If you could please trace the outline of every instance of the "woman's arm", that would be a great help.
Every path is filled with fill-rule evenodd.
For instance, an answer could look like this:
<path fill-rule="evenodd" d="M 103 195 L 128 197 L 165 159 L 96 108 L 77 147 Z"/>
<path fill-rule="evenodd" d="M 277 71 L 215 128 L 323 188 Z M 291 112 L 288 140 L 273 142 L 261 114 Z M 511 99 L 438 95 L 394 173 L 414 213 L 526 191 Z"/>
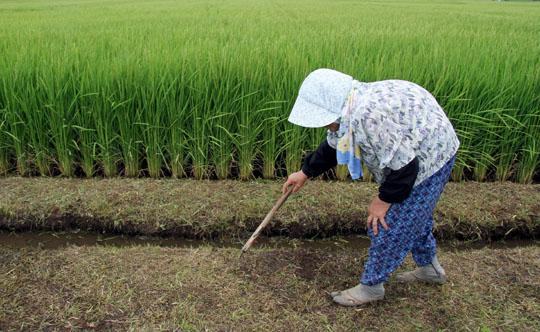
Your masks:
<path fill-rule="evenodd" d="M 326 139 L 325 139 L 314 152 L 311 153 L 306 156 L 302 168 L 302 172 L 310 178 L 314 178 L 322 174 L 333 167 L 337 165 L 336 153 L 336 149 L 331 146 Z"/>
<path fill-rule="evenodd" d="M 419 164 L 418 157 L 415 157 L 412 161 L 400 169 L 396 170 L 391 170 L 379 188 L 379 198 L 383 201 L 389 203 L 401 203 L 408 197 L 415 183 L 419 170 Z"/>
<path fill-rule="evenodd" d="M 301 170 L 297 172 L 290 174 L 282 187 L 282 192 L 285 193 L 288 187 L 292 185 L 294 186 L 293 193 L 298 192 L 308 179 L 316 177 L 333 167 L 337 164 L 335 144 L 335 135 L 329 131 L 328 134 L 327 139 L 320 144 L 316 151 L 311 153 L 306 156 Z"/>

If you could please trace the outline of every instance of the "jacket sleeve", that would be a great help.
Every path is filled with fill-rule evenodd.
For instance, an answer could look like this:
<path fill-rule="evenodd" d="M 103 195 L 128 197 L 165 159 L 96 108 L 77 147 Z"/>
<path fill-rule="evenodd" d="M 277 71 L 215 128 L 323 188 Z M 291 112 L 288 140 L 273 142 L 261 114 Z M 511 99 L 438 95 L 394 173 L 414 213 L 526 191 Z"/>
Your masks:
<path fill-rule="evenodd" d="M 303 173 L 307 175 L 310 179 L 318 176 L 322 174 L 333 167 L 337 165 L 336 153 L 336 149 L 329 144 L 326 138 L 313 153 L 308 154 L 305 158 L 302 168 Z"/>
<path fill-rule="evenodd" d="M 415 157 L 412 161 L 400 169 L 396 170 L 391 170 L 379 188 L 379 198 L 383 201 L 389 203 L 401 203 L 410 195 L 419 171 L 419 164 L 418 157 Z"/>

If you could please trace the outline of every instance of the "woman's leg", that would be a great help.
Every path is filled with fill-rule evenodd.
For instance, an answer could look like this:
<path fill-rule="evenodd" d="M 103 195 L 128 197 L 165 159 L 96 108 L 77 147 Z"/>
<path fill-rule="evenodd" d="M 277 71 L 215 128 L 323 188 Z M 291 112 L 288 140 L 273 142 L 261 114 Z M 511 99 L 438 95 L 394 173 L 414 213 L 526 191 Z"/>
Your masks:
<path fill-rule="evenodd" d="M 349 306 L 362 304 L 379 300 L 384 297 L 384 289 L 383 284 L 392 272 L 399 267 L 416 242 L 419 233 L 428 227 L 425 224 L 430 222 L 430 216 L 427 212 L 428 205 L 423 203 L 423 196 L 419 194 L 422 184 L 414 188 L 407 200 L 399 204 L 392 204 L 385 218 L 389 228 L 388 230 L 381 229 L 376 237 L 371 229 L 367 230 L 371 240 L 368 258 L 359 285 L 343 291 L 332 293 L 333 300 L 339 304 Z"/>
<path fill-rule="evenodd" d="M 433 235 L 433 212 L 438 202 L 446 184 L 450 177 L 455 160 L 455 156 L 440 170 L 428 179 L 426 180 L 426 184 L 423 188 L 423 192 L 422 194 L 425 198 L 426 209 L 430 209 L 429 220 L 424 225 L 425 227 L 419 235 L 412 248 L 412 254 L 414 259 L 418 266 L 424 266 L 431 263 L 436 254 L 436 241 Z"/>
<path fill-rule="evenodd" d="M 381 229 L 376 237 L 371 230 L 367 230 L 371 240 L 368 256 L 361 279 L 361 283 L 369 286 L 378 284 L 386 281 L 391 273 L 399 267 L 416 242 L 418 234 L 422 232 L 426 227 L 425 223 L 429 223 L 429 211 L 425 211 L 426 205 L 421 203 L 422 196 L 418 195 L 418 190 L 413 190 L 408 198 L 403 203 L 397 204 L 393 204 L 389 210 L 385 219 L 389 227 L 388 230 Z"/>
<path fill-rule="evenodd" d="M 384 290 L 383 283 L 387 280 L 389 275 L 400 265 L 414 244 L 416 239 L 416 234 L 420 231 L 422 223 L 421 221 L 427 219 L 425 213 L 422 212 L 422 206 L 417 199 L 422 198 L 415 193 L 415 188 L 410 195 L 404 202 L 397 204 L 393 204 L 390 208 L 385 218 L 389 228 L 388 230 L 381 229 L 376 237 L 371 229 L 367 231 L 371 239 L 371 244 L 368 257 L 362 277 L 359 285 L 340 292 L 333 292 L 332 295 L 335 302 L 346 306 L 362 304 L 379 300 L 384 297 Z M 415 215 L 422 216 L 415 219 Z M 416 220 L 418 218 L 418 222 L 410 222 Z"/>
<path fill-rule="evenodd" d="M 368 257 L 359 285 L 343 291 L 332 293 L 333 300 L 342 305 L 357 305 L 375 301 L 382 299 L 384 295 L 384 289 L 383 284 L 388 278 L 401 264 L 409 251 L 415 250 L 415 261 L 423 263 L 431 259 L 430 266 L 434 268 L 436 279 L 430 277 L 429 281 L 442 282 L 446 281 L 444 273 L 438 262 L 436 255 L 436 243 L 432 234 L 433 220 L 433 211 L 448 179 L 455 159 L 455 156 L 440 170 L 413 189 L 410 195 L 404 202 L 392 205 L 389 210 L 385 219 L 390 229 L 386 230 L 381 228 L 376 237 L 370 228 L 368 232 L 371 240 Z M 406 273 L 408 279 L 417 279 L 413 271 Z"/>
<path fill-rule="evenodd" d="M 367 230 L 371 240 L 368 259 L 360 282 L 365 285 L 374 285 L 386 281 L 391 273 L 395 271 L 401 264 L 409 251 L 413 250 L 414 259 L 420 266 L 432 263 L 436 253 L 436 243 L 432 234 L 433 220 L 433 211 L 448 180 L 455 160 L 455 156 L 441 169 L 413 189 L 409 197 L 402 203 L 392 205 L 385 219 L 389 227 L 388 231 L 381 229 L 378 236 L 374 236 L 371 230 Z"/>
<path fill-rule="evenodd" d="M 430 264 L 436 254 L 436 241 L 434 237 L 430 226 L 429 230 L 424 235 L 419 237 L 412 247 L 412 255 L 414 260 L 418 266 L 424 266 Z M 431 225 L 434 223 L 431 221 Z"/>

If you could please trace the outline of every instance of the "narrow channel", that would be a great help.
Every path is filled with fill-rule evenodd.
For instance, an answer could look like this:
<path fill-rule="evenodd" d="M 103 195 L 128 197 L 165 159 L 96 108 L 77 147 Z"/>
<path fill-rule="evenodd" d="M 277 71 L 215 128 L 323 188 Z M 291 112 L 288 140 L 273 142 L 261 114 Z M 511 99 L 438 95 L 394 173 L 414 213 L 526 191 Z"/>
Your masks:
<path fill-rule="evenodd" d="M 167 247 L 192 248 L 207 246 L 212 246 L 222 248 L 241 248 L 246 239 L 212 240 L 200 240 L 170 237 L 129 236 L 118 234 L 103 234 L 78 231 L 46 232 L 13 232 L 2 230 L 0 234 L 0 245 L 12 248 L 40 248 L 45 250 L 62 248 L 68 246 L 113 246 L 118 247 L 141 246 L 147 245 Z M 267 249 L 286 248 L 323 249 L 328 251 L 343 249 L 368 249 L 370 242 L 366 235 L 349 235 L 320 239 L 294 239 L 283 237 L 262 237 L 258 239 L 254 247 L 262 247 Z M 540 241 L 531 239 L 514 239 L 491 242 L 475 241 L 444 241 L 439 243 L 442 248 L 456 250 L 487 248 L 510 248 L 536 245 L 540 245 Z"/>

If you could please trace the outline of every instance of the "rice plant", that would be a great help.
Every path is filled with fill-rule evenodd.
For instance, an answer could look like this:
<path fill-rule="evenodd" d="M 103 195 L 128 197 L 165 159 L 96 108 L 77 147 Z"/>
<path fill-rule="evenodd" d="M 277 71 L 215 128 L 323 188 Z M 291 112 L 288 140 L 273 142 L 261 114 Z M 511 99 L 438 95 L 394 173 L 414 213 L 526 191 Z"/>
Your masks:
<path fill-rule="evenodd" d="M 236 135 L 234 134 L 236 129 L 235 112 L 230 110 L 230 105 L 237 105 L 238 96 L 240 89 L 240 84 L 231 80 L 232 76 L 227 74 L 222 66 L 219 72 L 214 73 L 211 80 L 208 83 L 209 93 L 212 103 L 212 116 L 210 117 L 211 139 L 210 163 L 214 166 L 214 172 L 218 179 L 224 179 L 230 176 L 233 159 L 234 142 Z"/>
<path fill-rule="evenodd" d="M 166 124 L 166 131 L 168 139 L 166 146 L 165 146 L 167 158 L 167 167 L 170 171 L 172 177 L 179 178 L 186 176 L 187 160 L 187 128 L 188 108 L 190 103 L 189 98 L 189 91 L 186 86 L 190 78 L 184 77 L 185 73 L 182 72 L 175 80 L 175 84 L 171 86 L 170 97 L 166 99 L 167 104 L 165 108 L 167 112 L 166 116 L 168 120 Z"/>
<path fill-rule="evenodd" d="M 0 176 L 7 175 L 9 168 L 9 157 L 8 153 L 9 149 L 8 137 L 5 134 L 6 123 L 5 114 L 6 114 L 5 109 L 0 109 Z"/>
<path fill-rule="evenodd" d="M 335 68 L 366 82 L 388 79 L 403 79 L 413 81 L 425 87 L 437 98 L 456 128 L 461 144 L 452 178 L 457 181 L 464 179 L 533 182 L 540 171 L 540 51 L 539 36 L 540 6 L 527 2 L 499 3 L 473 0 L 457 3 L 450 1 L 409 0 L 360 2 L 296 1 L 273 0 L 262 2 L 235 0 L 224 3 L 213 0 L 206 0 L 195 3 L 164 1 L 114 0 L 103 3 L 62 0 L 43 1 L 30 0 L 23 2 L 1 2 L 0 8 L 0 174 L 9 170 L 20 175 L 107 176 L 164 176 L 206 178 L 251 178 L 255 175 L 270 178 L 299 170 L 304 154 L 315 148 L 324 137 L 324 130 L 305 129 L 288 124 L 286 120 L 304 76 L 319 67 Z M 347 178 L 346 169 L 337 167 L 337 178 Z"/>
<path fill-rule="evenodd" d="M 538 137 L 540 130 L 540 114 L 533 114 L 527 118 L 528 123 L 524 124 L 527 129 L 525 133 L 525 143 L 522 148 L 520 162 L 518 163 L 517 176 L 518 181 L 522 183 L 532 183 L 535 173 L 537 174 L 540 163 L 540 140 Z"/>

